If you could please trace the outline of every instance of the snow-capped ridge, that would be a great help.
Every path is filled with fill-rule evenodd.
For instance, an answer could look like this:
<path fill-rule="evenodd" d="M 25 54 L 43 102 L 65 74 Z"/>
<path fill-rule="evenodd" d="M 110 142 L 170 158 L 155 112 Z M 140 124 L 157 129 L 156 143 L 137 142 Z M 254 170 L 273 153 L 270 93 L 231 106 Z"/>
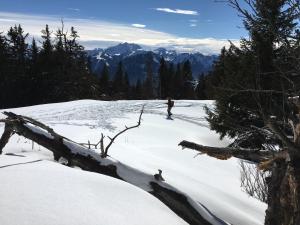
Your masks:
<path fill-rule="evenodd" d="M 197 79 L 200 73 L 206 74 L 209 70 L 210 71 L 214 62 L 218 57 L 214 55 L 208 56 L 202 54 L 198 52 L 194 53 L 179 53 L 174 50 L 163 48 L 157 48 L 152 51 L 144 49 L 139 45 L 125 42 L 108 48 L 103 50 L 103 49 L 88 51 L 88 55 L 90 59 L 92 71 L 96 74 L 100 74 L 105 64 L 109 66 L 109 70 L 111 77 L 115 74 L 118 64 L 122 61 L 125 70 L 129 76 L 130 83 L 135 84 L 137 80 L 144 80 L 146 75 L 146 69 L 145 65 L 150 53 L 153 57 L 153 63 L 152 67 L 154 74 L 152 75 L 156 76 L 159 67 L 159 63 L 162 57 L 167 61 L 174 64 L 182 63 L 188 60 L 190 61 L 194 78 Z"/>

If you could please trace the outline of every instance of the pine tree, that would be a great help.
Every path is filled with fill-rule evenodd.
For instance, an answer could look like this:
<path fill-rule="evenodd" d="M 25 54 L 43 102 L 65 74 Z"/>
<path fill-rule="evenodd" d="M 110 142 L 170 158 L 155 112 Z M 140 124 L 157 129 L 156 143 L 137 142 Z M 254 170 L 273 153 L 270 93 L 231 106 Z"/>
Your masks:
<path fill-rule="evenodd" d="M 38 57 L 39 51 L 37 46 L 36 43 L 35 39 L 33 37 L 30 51 L 30 57 L 32 64 L 36 65 L 38 61 Z"/>
<path fill-rule="evenodd" d="M 2 108 L 6 106 L 8 104 L 7 101 L 8 100 L 7 93 L 10 87 L 9 86 L 9 61 L 9 53 L 7 40 L 5 36 L 0 33 L 0 108 Z"/>
<path fill-rule="evenodd" d="M 168 67 L 168 71 L 166 81 L 166 92 L 168 97 L 174 98 L 174 97 L 176 93 L 176 91 L 174 85 L 175 70 L 174 65 L 173 63 L 170 63 Z"/>
<path fill-rule="evenodd" d="M 144 95 L 144 99 L 152 99 L 154 97 L 154 93 L 153 76 L 153 57 L 152 53 L 148 53 L 146 59 L 146 78 L 144 84 L 144 89 L 143 87 L 144 92 L 143 97 Z"/>
<path fill-rule="evenodd" d="M 203 73 L 199 75 L 198 81 L 197 85 L 196 90 L 197 99 L 204 100 L 208 99 L 207 98 L 206 89 L 206 83 L 205 76 Z"/>
<path fill-rule="evenodd" d="M 52 40 L 48 24 L 42 32 L 42 45 L 40 49 L 38 48 L 35 40 L 33 39 L 29 48 L 26 39 L 29 36 L 23 30 L 21 26 L 17 26 L 11 27 L 5 36 L 0 35 L 0 78 L 2 81 L 0 84 L 0 107 L 13 107 L 45 103 L 64 101 L 86 98 L 97 98 L 99 95 L 99 87 L 97 79 L 91 73 L 88 67 L 88 61 L 83 46 L 78 43 L 79 36 L 76 30 L 72 26 L 70 36 L 64 31 L 62 22 L 62 27 L 58 29 L 55 35 L 56 39 Z"/>
<path fill-rule="evenodd" d="M 40 82 L 41 82 L 40 78 L 39 65 L 38 67 L 39 61 L 39 50 L 36 44 L 36 42 L 34 38 L 33 37 L 31 45 L 29 49 L 29 54 L 28 61 L 29 59 L 28 68 L 29 66 L 27 77 L 28 81 L 27 83 L 27 87 L 23 87 L 27 89 L 26 94 L 28 98 L 28 100 L 27 104 L 32 105 L 41 103 L 40 102 L 39 95 L 40 97 L 39 88 Z"/>
<path fill-rule="evenodd" d="M 124 73 L 123 82 L 123 88 L 122 86 L 123 96 L 126 100 L 127 99 L 129 98 L 130 87 L 129 76 L 127 72 Z"/>
<path fill-rule="evenodd" d="M 12 66 L 10 72 L 11 74 L 9 83 L 12 85 L 8 90 L 8 95 L 10 99 L 9 99 L 8 103 L 12 104 L 9 106 L 16 106 L 16 105 L 20 106 L 25 105 L 28 100 L 26 94 L 26 90 L 24 90 L 24 87 L 27 87 L 28 80 L 26 79 L 27 65 L 28 44 L 26 43 L 26 39 L 28 36 L 28 34 L 24 34 L 23 28 L 19 25 L 15 25 L 15 26 L 10 28 L 7 34 L 8 41 L 9 45 L 9 59 L 12 64 L 10 65 Z"/>
<path fill-rule="evenodd" d="M 41 36 L 43 41 L 42 42 L 42 56 L 43 54 L 46 58 L 50 56 L 53 50 L 53 47 L 51 39 L 51 31 L 50 33 L 48 23 L 43 31 L 42 29 L 42 36 Z"/>
<path fill-rule="evenodd" d="M 160 98 L 165 99 L 167 96 L 167 83 L 168 69 L 166 61 L 165 61 L 163 57 L 160 61 L 160 65 L 158 75 L 159 73 L 159 86 L 160 94 Z"/>
<path fill-rule="evenodd" d="M 193 99 L 194 97 L 193 79 L 192 74 L 191 64 L 189 60 L 188 60 L 184 62 L 182 71 L 183 81 L 183 95 L 182 97 L 186 99 Z"/>
<path fill-rule="evenodd" d="M 113 80 L 113 87 L 114 95 L 120 95 L 120 94 L 122 91 L 122 87 L 124 83 L 123 81 L 124 75 L 123 65 L 122 62 L 119 62 L 116 73 L 115 74 Z"/>
<path fill-rule="evenodd" d="M 135 86 L 135 90 L 134 99 L 142 99 L 142 92 L 143 92 L 142 88 L 142 84 L 140 80 L 141 79 L 138 79 L 136 84 Z"/>
<path fill-rule="evenodd" d="M 102 93 L 107 94 L 109 94 L 109 73 L 108 68 L 106 64 L 104 64 L 104 66 L 101 72 L 99 81 L 100 83 L 99 82 L 100 88 Z"/>
<path fill-rule="evenodd" d="M 174 98 L 179 99 L 181 99 L 183 96 L 183 77 L 181 65 L 179 62 L 176 67 L 176 71 L 173 79 L 174 93 Z"/>

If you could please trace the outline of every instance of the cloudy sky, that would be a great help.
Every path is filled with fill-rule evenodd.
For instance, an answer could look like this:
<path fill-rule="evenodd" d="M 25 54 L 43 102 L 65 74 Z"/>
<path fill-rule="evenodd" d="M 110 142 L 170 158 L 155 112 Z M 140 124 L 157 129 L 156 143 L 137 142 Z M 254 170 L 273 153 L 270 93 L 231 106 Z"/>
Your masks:
<path fill-rule="evenodd" d="M 7 29 L 15 24 L 20 24 L 24 27 L 25 31 L 35 36 L 39 36 L 45 24 L 49 24 L 51 30 L 55 31 L 60 25 L 61 18 L 63 19 L 66 27 L 74 26 L 79 32 L 81 42 L 89 49 L 97 47 L 107 47 L 122 42 L 131 42 L 140 44 L 151 48 L 160 47 L 166 47 L 185 52 L 200 51 L 205 54 L 218 53 L 221 47 L 228 44 L 228 40 L 234 41 L 246 35 L 241 22 L 235 11 L 223 2 L 217 3 L 213 0 L 103 0 L 11 0 L 1 0 L 0 15 L 0 31 L 7 31 Z"/>

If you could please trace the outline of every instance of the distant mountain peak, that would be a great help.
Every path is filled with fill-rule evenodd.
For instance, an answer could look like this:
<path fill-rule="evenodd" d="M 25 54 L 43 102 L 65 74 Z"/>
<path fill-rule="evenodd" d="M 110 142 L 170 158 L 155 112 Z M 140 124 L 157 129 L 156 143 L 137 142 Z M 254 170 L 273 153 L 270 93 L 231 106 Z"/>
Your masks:
<path fill-rule="evenodd" d="M 168 50 L 165 48 L 160 47 L 160 48 L 155 49 L 154 52 L 158 54 L 176 54 L 178 53 L 174 50 Z"/>
<path fill-rule="evenodd" d="M 115 46 L 110 47 L 105 50 L 105 53 L 111 55 L 128 55 L 135 51 L 142 49 L 141 46 L 140 46 L 136 44 L 124 42 L 125 43 L 121 43 Z"/>

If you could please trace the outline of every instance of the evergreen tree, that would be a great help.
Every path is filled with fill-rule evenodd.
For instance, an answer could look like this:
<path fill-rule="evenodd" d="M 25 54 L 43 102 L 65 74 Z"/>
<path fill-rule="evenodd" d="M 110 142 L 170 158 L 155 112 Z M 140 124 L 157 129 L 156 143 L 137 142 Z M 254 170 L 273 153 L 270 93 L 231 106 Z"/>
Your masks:
<path fill-rule="evenodd" d="M 34 38 L 33 37 L 31 45 L 29 49 L 29 59 L 28 68 L 29 66 L 27 77 L 28 81 L 27 83 L 27 87 L 23 87 L 27 89 L 26 94 L 26 95 L 28 99 L 27 104 L 31 105 L 38 104 L 40 103 L 38 95 L 39 96 L 40 95 L 39 90 L 40 81 L 39 78 L 40 78 L 39 73 L 39 65 L 38 67 L 39 61 L 39 50 L 36 44 L 36 42 Z"/>
<path fill-rule="evenodd" d="M 0 35 L 0 78 L 2 81 L 0 84 L 0 93 L 1 107 L 13 107 L 53 102 L 65 101 L 86 98 L 97 98 L 99 95 L 99 88 L 98 81 L 91 73 L 88 67 L 88 61 L 83 46 L 78 43 L 78 35 L 76 30 L 72 26 L 70 36 L 64 31 L 63 26 L 56 31 L 54 42 L 51 38 L 51 33 L 48 26 L 42 31 L 42 45 L 40 50 L 33 38 L 30 48 L 26 42 L 27 34 L 25 34 L 21 26 L 17 26 L 11 27 L 5 36 Z"/>
<path fill-rule="evenodd" d="M 158 75 L 159 73 L 159 86 L 160 94 L 160 98 L 165 99 L 167 96 L 167 83 L 168 69 L 166 61 L 165 61 L 163 57 L 160 61 L 160 65 Z"/>
<path fill-rule="evenodd" d="M 206 83 L 205 76 L 203 73 L 199 75 L 198 81 L 197 85 L 196 90 L 197 99 L 205 100 L 207 99 L 206 90 Z"/>
<path fill-rule="evenodd" d="M 123 65 L 121 61 L 120 61 L 118 65 L 118 67 L 113 79 L 113 87 L 114 95 L 117 95 L 121 93 L 122 91 L 122 87 L 124 83 L 123 80 L 124 74 Z"/>
<path fill-rule="evenodd" d="M 123 79 L 123 85 L 122 89 L 124 94 L 123 95 L 124 98 L 127 99 L 129 98 L 130 87 L 129 76 L 127 72 L 125 72 Z"/>
<path fill-rule="evenodd" d="M 173 79 L 174 94 L 174 98 L 179 99 L 183 97 L 183 78 L 181 65 L 179 62 L 176 67 L 176 72 Z"/>
<path fill-rule="evenodd" d="M 143 87 L 144 93 L 144 99 L 152 99 L 154 97 L 154 93 L 153 76 L 153 57 L 152 53 L 148 53 L 146 59 L 146 78 L 144 84 L 144 89 Z"/>
<path fill-rule="evenodd" d="M 11 86 L 8 90 L 7 94 L 10 98 L 8 102 L 12 107 L 18 105 L 25 105 L 28 100 L 23 87 L 27 88 L 28 81 L 26 78 L 26 72 L 27 68 L 26 63 L 28 51 L 28 44 L 26 44 L 26 39 L 28 36 L 28 34 L 24 34 L 23 28 L 19 25 L 14 25 L 16 26 L 10 28 L 7 34 L 8 41 L 9 47 L 9 59 L 11 64 L 10 69 L 10 78 L 9 78 Z"/>
<path fill-rule="evenodd" d="M 32 64 L 35 65 L 38 63 L 38 57 L 39 51 L 37 46 L 36 43 L 35 39 L 33 37 L 30 51 L 30 59 Z"/>
<path fill-rule="evenodd" d="M 189 60 L 188 60 L 184 62 L 182 71 L 183 81 L 183 94 L 182 98 L 189 99 L 193 99 L 194 97 L 194 92 L 193 81 L 191 65 Z"/>
<path fill-rule="evenodd" d="M 10 65 L 9 58 L 9 53 L 7 40 L 5 36 L 0 33 L 0 108 L 2 108 L 8 104 L 7 99 L 8 101 L 7 91 L 8 93 L 9 85 L 9 80 L 10 76 L 9 71 L 9 63 Z"/>
<path fill-rule="evenodd" d="M 135 86 L 135 90 L 134 99 L 142 99 L 142 92 L 143 92 L 142 88 L 142 84 L 140 80 L 141 79 L 138 79 L 136 84 Z"/>
<path fill-rule="evenodd" d="M 100 82 L 100 86 L 101 92 L 105 94 L 109 94 L 109 73 L 108 68 L 106 64 L 104 64 L 104 66 L 101 72 L 99 82 Z"/>
<path fill-rule="evenodd" d="M 176 91 L 174 85 L 175 70 L 174 65 L 173 63 L 170 63 L 168 67 L 168 71 L 166 79 L 166 93 L 167 97 L 171 97 L 174 98 Z"/>
<path fill-rule="evenodd" d="M 39 84 L 38 89 L 39 95 L 37 96 L 38 100 L 37 101 L 41 103 L 54 102 L 55 102 L 54 97 L 52 97 L 53 87 L 54 89 L 55 83 L 54 85 L 55 80 L 51 77 L 55 72 L 53 71 L 57 68 L 57 64 L 55 64 L 54 59 L 55 58 L 53 54 L 54 49 L 51 38 L 52 32 L 50 32 L 48 24 L 44 27 L 46 28 L 41 31 L 42 44 L 40 53 L 39 66 L 39 73 L 38 82 Z"/>
<path fill-rule="evenodd" d="M 51 39 L 51 32 L 50 32 L 48 24 L 47 24 L 44 30 L 42 30 L 42 36 L 41 36 L 43 41 L 42 42 L 42 52 L 41 50 L 42 56 L 43 54 L 46 58 L 50 56 L 53 50 L 53 47 Z"/>

